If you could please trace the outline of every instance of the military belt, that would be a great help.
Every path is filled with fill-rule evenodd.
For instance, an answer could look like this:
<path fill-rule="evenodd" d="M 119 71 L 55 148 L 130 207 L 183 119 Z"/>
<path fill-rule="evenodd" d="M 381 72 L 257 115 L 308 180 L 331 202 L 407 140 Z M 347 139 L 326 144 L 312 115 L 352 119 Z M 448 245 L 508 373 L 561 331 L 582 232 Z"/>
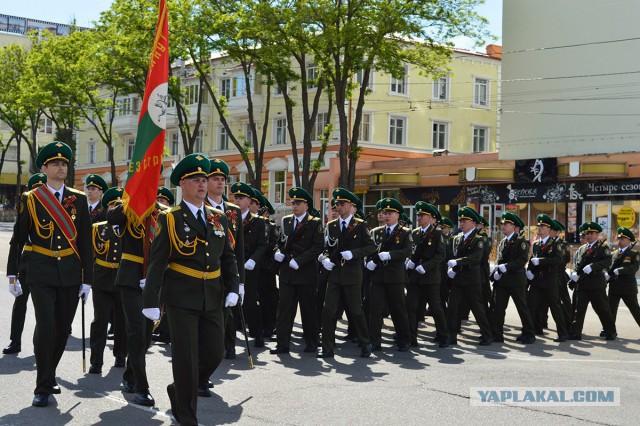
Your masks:
<path fill-rule="evenodd" d="M 32 250 L 32 246 L 30 245 L 25 245 L 23 249 L 24 252 L 31 252 Z"/>
<path fill-rule="evenodd" d="M 210 280 L 220 277 L 221 273 L 220 267 L 214 271 L 201 271 L 190 268 L 179 264 L 174 262 L 168 263 L 168 268 L 177 272 L 197 279 Z"/>
<path fill-rule="evenodd" d="M 112 263 L 104 261 L 100 259 L 95 259 L 95 263 L 101 266 L 112 269 L 116 269 L 119 267 L 119 263 Z"/>
<path fill-rule="evenodd" d="M 32 251 L 50 257 L 57 258 L 59 261 L 63 257 L 75 254 L 73 248 L 68 248 L 61 250 L 52 250 L 41 247 L 36 245 L 32 245 Z"/>
<path fill-rule="evenodd" d="M 122 260 L 126 260 L 131 261 L 137 263 L 143 264 L 145 262 L 144 261 L 143 257 L 126 253 L 122 253 L 121 258 Z"/>

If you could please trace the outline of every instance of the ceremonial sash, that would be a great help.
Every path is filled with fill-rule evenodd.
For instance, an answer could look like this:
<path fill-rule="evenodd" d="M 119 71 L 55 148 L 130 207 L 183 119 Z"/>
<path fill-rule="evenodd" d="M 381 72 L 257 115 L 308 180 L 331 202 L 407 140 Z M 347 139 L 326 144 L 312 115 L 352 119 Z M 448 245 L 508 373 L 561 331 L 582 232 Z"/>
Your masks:
<path fill-rule="evenodd" d="M 77 235 L 77 231 L 72 219 L 60 203 L 60 201 L 45 187 L 41 186 L 32 190 L 32 193 L 49 214 L 69 243 L 76 255 L 80 258 L 76 240 Z"/>

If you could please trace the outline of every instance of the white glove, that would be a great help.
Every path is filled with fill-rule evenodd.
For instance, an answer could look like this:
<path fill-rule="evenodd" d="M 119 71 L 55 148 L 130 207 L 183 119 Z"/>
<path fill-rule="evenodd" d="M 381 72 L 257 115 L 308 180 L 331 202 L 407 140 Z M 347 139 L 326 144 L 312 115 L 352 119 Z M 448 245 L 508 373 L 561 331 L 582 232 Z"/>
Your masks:
<path fill-rule="evenodd" d="M 407 259 L 406 265 L 406 269 L 408 270 L 415 269 L 416 265 L 414 262 L 409 259 Z"/>
<path fill-rule="evenodd" d="M 91 286 L 83 283 L 80 288 L 78 295 L 78 297 L 83 299 L 83 303 L 87 304 L 86 303 L 89 297 L 89 295 L 91 291 Z"/>
<path fill-rule="evenodd" d="M 236 306 L 237 303 L 239 298 L 238 294 L 231 292 L 226 296 L 225 303 L 225 307 L 231 307 Z"/>
<path fill-rule="evenodd" d="M 590 263 L 589 265 L 587 265 L 583 268 L 583 272 L 588 275 L 589 274 L 592 272 L 592 268 Z"/>
<path fill-rule="evenodd" d="M 279 251 L 278 251 L 274 253 L 274 260 L 276 260 L 278 262 L 282 262 L 286 256 L 283 254 Z"/>
<path fill-rule="evenodd" d="M 144 288 L 146 284 L 146 278 L 139 280 L 139 282 L 140 288 L 143 289 L 144 289 Z"/>
<path fill-rule="evenodd" d="M 352 259 L 353 257 L 353 255 L 351 251 L 347 250 L 348 251 L 344 251 L 340 252 L 340 253 L 345 261 L 348 261 Z"/>
<path fill-rule="evenodd" d="M 526 271 L 526 276 L 529 281 L 533 280 L 534 278 L 534 274 L 529 270 Z"/>
<path fill-rule="evenodd" d="M 536 266 L 538 266 L 540 263 L 540 259 L 536 257 L 535 257 L 531 259 L 531 263 Z"/>
<path fill-rule="evenodd" d="M 451 268 L 455 267 L 457 265 L 457 261 L 454 259 L 452 259 L 448 261 L 447 264 L 448 267 Z"/>
<path fill-rule="evenodd" d="M 297 270 L 299 269 L 299 265 L 297 263 L 295 259 L 291 259 L 289 263 L 289 267 L 295 270 Z"/>
<path fill-rule="evenodd" d="M 245 262 L 244 267 L 247 270 L 251 271 L 255 268 L 256 262 L 252 259 L 250 259 Z M 234 306 L 233 304 L 232 306 Z"/>
<path fill-rule="evenodd" d="M 500 275 L 499 271 L 496 271 L 493 276 L 494 280 L 497 281 L 501 279 L 501 273 Z"/>
<path fill-rule="evenodd" d="M 451 268 L 449 268 L 447 272 L 447 274 L 451 279 L 455 278 L 456 274 L 456 272 Z"/>
<path fill-rule="evenodd" d="M 423 266 L 422 265 L 418 265 L 415 269 L 418 273 L 423 274 L 427 273 L 426 272 Z"/>
<path fill-rule="evenodd" d="M 577 282 L 579 280 L 579 276 L 575 271 L 570 274 L 570 279 L 575 282 Z"/>
<path fill-rule="evenodd" d="M 368 263 L 367 261 L 366 268 L 369 269 L 371 271 L 375 270 L 377 266 L 373 261 L 369 261 Z"/>
<path fill-rule="evenodd" d="M 322 263 L 324 258 L 324 253 L 320 253 L 317 259 L 318 262 Z"/>
<path fill-rule="evenodd" d="M 322 262 L 323 267 L 327 270 L 330 271 L 335 267 L 335 264 L 332 262 L 327 258 L 328 259 L 323 259 Z"/>
<path fill-rule="evenodd" d="M 604 272 L 604 276 L 607 282 L 610 280 L 610 275 L 606 272 Z"/>
<path fill-rule="evenodd" d="M 17 297 L 23 294 L 23 293 L 20 282 L 16 279 L 14 284 L 9 284 L 9 292 L 15 297 Z"/>
<path fill-rule="evenodd" d="M 239 292 L 238 292 L 240 300 L 241 305 L 243 304 L 245 293 L 245 285 L 242 283 L 240 283 L 239 286 Z"/>
<path fill-rule="evenodd" d="M 379 259 L 382 261 L 388 261 L 392 258 L 391 257 L 389 252 L 380 252 L 378 255 Z"/>
<path fill-rule="evenodd" d="M 620 272 L 620 270 L 623 268 L 617 268 L 614 270 L 614 274 L 617 276 L 619 276 Z"/>
<path fill-rule="evenodd" d="M 498 265 L 498 268 L 501 273 L 503 273 L 507 272 L 507 269 L 506 264 L 502 264 Z"/>
<path fill-rule="evenodd" d="M 143 315 L 150 320 L 155 321 L 160 319 L 160 309 L 158 308 L 144 308 L 142 311 Z"/>

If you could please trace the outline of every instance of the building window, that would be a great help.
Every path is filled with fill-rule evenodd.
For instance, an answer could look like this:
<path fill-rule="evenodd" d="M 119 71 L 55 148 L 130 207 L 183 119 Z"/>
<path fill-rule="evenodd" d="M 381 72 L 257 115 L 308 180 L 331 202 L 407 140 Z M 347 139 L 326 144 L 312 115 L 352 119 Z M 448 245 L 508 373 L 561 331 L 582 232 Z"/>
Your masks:
<path fill-rule="evenodd" d="M 449 78 L 445 76 L 433 81 L 433 88 L 432 99 L 440 101 L 449 101 Z"/>
<path fill-rule="evenodd" d="M 186 86 L 185 91 L 185 104 L 188 105 L 193 105 L 198 103 L 199 102 L 200 92 L 200 85 L 198 84 L 194 84 Z"/>
<path fill-rule="evenodd" d="M 365 142 L 373 142 L 371 137 L 372 133 L 371 125 L 372 127 L 372 113 L 363 113 L 360 125 L 360 141 Z"/>
<path fill-rule="evenodd" d="M 253 134 L 250 123 L 245 123 L 243 130 L 243 134 L 245 138 L 249 143 L 253 143 Z"/>
<path fill-rule="evenodd" d="M 312 141 L 321 141 L 324 135 L 324 130 L 328 120 L 328 113 L 317 113 L 316 120 L 314 125 L 314 129 L 312 135 Z"/>
<path fill-rule="evenodd" d="M 489 85 L 489 80 L 480 78 L 475 78 L 474 83 L 474 106 L 488 107 Z"/>
<path fill-rule="evenodd" d="M 179 133 L 175 132 L 171 134 L 170 147 L 171 151 L 171 155 L 175 156 L 179 154 Z"/>
<path fill-rule="evenodd" d="M 139 113 L 139 109 L 138 104 L 139 101 L 137 97 L 129 97 L 125 98 L 121 98 L 116 100 L 115 107 L 115 117 L 122 116 L 128 116 L 135 115 Z"/>
<path fill-rule="evenodd" d="M 125 149 L 126 147 L 125 158 L 126 161 L 130 161 L 133 157 L 135 143 L 135 139 L 134 138 L 130 138 L 126 140 Z"/>
<path fill-rule="evenodd" d="M 389 143 L 393 145 L 402 145 L 404 142 L 406 123 L 406 118 L 395 117 L 391 117 L 389 127 Z"/>
<path fill-rule="evenodd" d="M 473 152 L 483 152 L 487 151 L 488 147 L 488 127 L 483 127 L 473 126 Z"/>
<path fill-rule="evenodd" d="M 360 70 L 360 71 L 356 73 L 355 78 L 357 82 L 361 87 L 364 77 L 365 70 Z M 373 72 L 370 72 L 369 76 L 369 80 L 366 89 L 370 91 L 373 90 Z"/>
<path fill-rule="evenodd" d="M 448 132 L 448 123 L 442 122 L 433 122 L 432 129 L 432 149 L 447 149 Z"/>
<path fill-rule="evenodd" d="M 53 134 L 54 124 L 52 120 L 50 118 L 46 117 L 41 117 L 39 123 L 39 131 L 40 133 Z"/>
<path fill-rule="evenodd" d="M 228 150 L 229 148 L 229 136 L 225 127 L 220 125 L 218 133 L 218 149 L 221 150 Z"/>
<path fill-rule="evenodd" d="M 276 203 L 285 203 L 286 179 L 286 171 L 273 171 L 273 179 L 274 197 L 273 201 Z"/>
<path fill-rule="evenodd" d="M 222 78 L 221 81 L 220 91 L 220 95 L 226 97 L 224 98 L 229 99 L 231 97 L 232 91 L 231 93 L 232 85 L 232 80 L 229 78 Z"/>
<path fill-rule="evenodd" d="M 193 148 L 193 152 L 196 153 L 202 153 L 203 151 L 203 146 L 204 132 L 203 130 L 199 130 L 195 136 L 195 138 Z"/>
<path fill-rule="evenodd" d="M 96 162 L 96 142 L 91 140 L 88 144 L 88 163 L 91 164 L 95 164 Z"/>
<path fill-rule="evenodd" d="M 275 135 L 274 144 L 279 145 L 286 144 L 287 140 L 286 135 L 287 130 L 287 126 L 286 119 L 277 119 L 275 122 Z"/>
<path fill-rule="evenodd" d="M 109 147 L 105 145 L 104 156 L 104 162 L 110 162 L 111 159 L 109 157 Z"/>
<path fill-rule="evenodd" d="M 276 95 L 282 95 L 286 93 L 287 93 L 288 88 L 288 84 L 286 83 L 283 84 L 285 85 L 281 85 L 277 83 L 276 82 L 274 88 L 275 86 L 274 93 Z"/>
<path fill-rule="evenodd" d="M 408 68 L 405 65 L 404 70 L 404 75 L 399 79 L 397 79 L 392 76 L 390 86 L 390 92 L 394 94 L 399 94 L 406 95 L 407 93 Z"/>
<path fill-rule="evenodd" d="M 246 79 L 243 73 L 242 75 L 237 75 L 234 79 L 233 97 L 234 96 L 245 96 L 247 92 L 246 89 Z"/>
<path fill-rule="evenodd" d="M 307 67 L 307 88 L 309 89 L 313 89 L 317 87 L 317 82 L 319 75 L 319 67 L 314 63 L 310 63 Z"/>

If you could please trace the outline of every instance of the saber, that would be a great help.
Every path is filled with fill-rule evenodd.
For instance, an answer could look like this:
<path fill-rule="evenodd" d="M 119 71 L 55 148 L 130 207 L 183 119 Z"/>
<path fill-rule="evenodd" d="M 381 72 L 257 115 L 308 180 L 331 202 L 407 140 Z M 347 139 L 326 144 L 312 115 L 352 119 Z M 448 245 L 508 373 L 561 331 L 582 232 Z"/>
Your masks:
<path fill-rule="evenodd" d="M 248 357 L 251 370 L 254 366 L 250 349 L 249 344 L 246 324 L 242 306 L 241 302 L 238 306 L 240 313 L 241 323 L 243 330 L 245 341 Z"/>
<path fill-rule="evenodd" d="M 83 373 L 86 373 L 86 356 L 85 351 L 86 347 L 85 336 L 85 301 L 86 295 L 83 295 L 82 298 L 81 317 L 82 315 L 82 363 Z"/>

